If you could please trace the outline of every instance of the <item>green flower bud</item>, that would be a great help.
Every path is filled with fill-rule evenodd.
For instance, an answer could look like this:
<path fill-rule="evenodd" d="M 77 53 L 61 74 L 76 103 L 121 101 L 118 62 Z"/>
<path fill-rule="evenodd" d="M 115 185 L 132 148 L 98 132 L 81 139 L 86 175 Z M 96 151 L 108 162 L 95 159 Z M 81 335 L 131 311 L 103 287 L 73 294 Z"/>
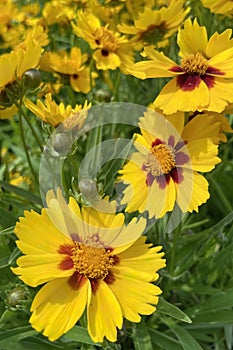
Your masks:
<path fill-rule="evenodd" d="M 23 76 L 23 86 L 26 91 L 32 91 L 39 87 L 39 86 L 41 83 L 41 75 L 39 70 L 33 69 L 29 69 L 31 70 L 26 71 Z"/>
<path fill-rule="evenodd" d="M 29 294 L 27 289 L 25 288 L 27 287 L 22 286 L 18 285 L 20 286 L 17 286 L 11 290 L 7 292 L 7 304 L 11 307 L 17 307 L 15 308 L 22 306 L 23 303 L 28 300 L 28 296 Z"/>
<path fill-rule="evenodd" d="M 110 92 L 104 89 L 100 89 L 96 91 L 95 96 L 96 101 L 100 103 L 105 102 L 110 102 L 111 98 Z"/>
<path fill-rule="evenodd" d="M 95 181 L 90 179 L 85 179 L 80 180 L 78 184 L 79 188 L 80 191 L 82 195 L 87 201 L 91 201 L 97 198 L 98 196 L 97 186 Z"/>

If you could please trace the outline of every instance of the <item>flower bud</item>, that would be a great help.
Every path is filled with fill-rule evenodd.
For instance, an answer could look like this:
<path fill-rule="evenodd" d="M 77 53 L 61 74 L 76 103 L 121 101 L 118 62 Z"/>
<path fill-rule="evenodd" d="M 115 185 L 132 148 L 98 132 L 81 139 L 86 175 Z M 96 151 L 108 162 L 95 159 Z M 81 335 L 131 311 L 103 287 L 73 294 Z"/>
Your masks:
<path fill-rule="evenodd" d="M 39 86 L 41 82 L 41 75 L 39 70 L 33 69 L 29 69 L 31 70 L 26 71 L 23 76 L 23 85 L 26 91 L 32 91 L 39 87 Z"/>
<path fill-rule="evenodd" d="M 97 198 L 98 196 L 97 186 L 95 181 L 90 179 L 88 179 L 82 178 L 84 179 L 80 180 L 78 184 L 79 188 L 80 191 L 82 195 L 87 201 L 91 201 Z"/>
<path fill-rule="evenodd" d="M 96 101 L 100 103 L 105 102 L 110 102 L 111 98 L 111 96 L 109 92 L 110 91 L 108 91 L 104 89 L 100 89 L 96 91 L 95 96 Z"/>
<path fill-rule="evenodd" d="M 22 306 L 23 303 L 28 300 L 28 296 L 29 294 L 27 289 L 23 286 L 18 285 L 18 286 L 7 292 L 7 304 L 11 307 L 17 307 L 15 308 Z"/>
<path fill-rule="evenodd" d="M 64 156 L 66 155 L 68 150 L 72 144 L 70 140 L 70 138 L 68 134 L 64 133 L 58 133 L 54 135 L 53 141 L 52 143 L 54 151 L 57 153 L 57 156 Z"/>

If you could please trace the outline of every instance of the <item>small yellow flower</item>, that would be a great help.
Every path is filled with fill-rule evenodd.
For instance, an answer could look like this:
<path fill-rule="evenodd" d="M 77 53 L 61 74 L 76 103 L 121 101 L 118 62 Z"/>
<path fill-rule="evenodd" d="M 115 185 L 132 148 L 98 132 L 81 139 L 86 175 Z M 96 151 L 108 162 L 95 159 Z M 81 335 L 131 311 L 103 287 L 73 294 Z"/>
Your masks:
<path fill-rule="evenodd" d="M 160 288 L 151 283 L 159 278 L 157 271 L 165 266 L 164 254 L 160 252 L 161 247 L 151 247 L 151 244 L 145 244 L 145 237 L 140 237 L 145 227 L 146 220 L 142 218 L 138 221 L 134 219 L 125 227 L 123 214 L 97 212 L 93 209 L 85 207 L 81 210 L 73 198 L 66 204 L 59 190 L 56 198 L 51 192 L 47 196 L 48 209 L 42 209 L 41 215 L 35 212 L 25 212 L 25 217 L 20 219 L 15 228 L 15 233 L 18 238 L 17 245 L 24 255 L 17 260 L 18 267 L 12 269 L 25 284 L 34 287 L 44 284 L 35 297 L 31 306 L 32 313 L 30 321 L 33 327 L 53 341 L 59 338 L 76 324 L 86 309 L 88 331 L 94 342 L 102 342 L 105 336 L 111 342 L 117 341 L 117 328 L 121 330 L 123 323 L 123 317 L 133 322 L 139 322 L 142 317 L 138 314 L 149 315 L 155 311 L 155 306 L 158 302 L 158 296 L 161 292 Z"/>
<path fill-rule="evenodd" d="M 178 205 L 182 212 L 187 212 L 198 211 L 198 207 L 202 204 L 206 202 L 209 197 L 208 186 L 208 182 L 199 172 L 210 172 L 220 160 L 217 156 L 218 152 L 218 146 L 213 143 L 213 138 L 212 125 L 210 121 L 200 117 L 184 126 L 184 118 L 175 116 L 164 118 L 153 111 L 148 110 L 140 120 L 139 126 L 142 134 L 135 134 L 135 148 L 138 150 L 132 154 L 128 163 L 119 171 L 121 180 L 128 185 L 124 191 L 124 197 L 121 204 L 126 204 L 126 211 L 131 212 L 137 211 L 141 212 L 148 211 L 150 218 L 154 217 L 159 218 L 163 216 L 174 209 L 175 203 Z M 214 128 L 216 138 L 219 134 L 219 123 L 215 123 Z M 193 131 L 193 125 L 197 127 L 197 132 Z M 209 127 L 205 131 L 202 127 Z"/>
<path fill-rule="evenodd" d="M 180 65 L 167 57 L 162 53 L 157 51 L 150 47 L 145 47 L 145 53 L 151 60 L 137 63 L 128 71 L 133 75 L 141 79 L 163 77 L 173 77 L 173 79 L 166 84 L 154 101 L 154 106 L 160 109 L 166 114 L 171 114 L 177 111 L 203 111 L 222 112 L 227 105 L 233 101 L 233 96 L 232 92 L 233 86 L 233 39 L 231 39 L 232 29 L 227 29 L 222 34 L 214 33 L 208 41 L 206 28 L 198 24 L 196 19 L 192 24 L 191 19 L 187 19 L 184 24 L 184 28 L 179 30 L 177 41 L 180 48 L 179 54 L 182 59 Z"/>
<path fill-rule="evenodd" d="M 45 122 L 50 124 L 55 127 L 62 123 L 67 119 L 75 115 L 76 115 L 76 122 L 81 126 L 85 119 L 87 113 L 80 113 L 80 118 L 75 114 L 78 112 L 87 111 L 91 106 L 91 104 L 88 104 L 86 100 L 84 106 L 76 105 L 73 109 L 71 105 L 64 106 L 64 103 L 57 104 L 56 102 L 52 100 L 52 96 L 51 93 L 46 93 L 44 103 L 39 100 L 38 99 L 36 105 L 29 99 L 25 100 L 25 106 L 33 113 Z"/>
<path fill-rule="evenodd" d="M 90 68 L 85 66 L 84 63 L 87 61 L 88 57 L 86 54 L 82 54 L 80 49 L 77 47 L 73 47 L 70 52 L 70 54 L 63 50 L 59 51 L 58 53 L 54 52 L 45 52 L 40 61 L 40 66 L 42 70 L 49 71 L 60 74 L 68 76 L 70 80 L 70 84 L 73 90 L 77 92 L 81 92 L 86 93 L 90 92 L 91 85 L 90 82 Z M 97 76 L 96 72 L 92 72 L 92 76 L 93 84 L 94 86 L 94 80 Z"/>
<path fill-rule="evenodd" d="M 172 34 L 176 32 L 179 26 L 183 21 L 189 11 L 190 8 L 184 9 L 184 0 L 179 0 L 177 1 L 171 1 L 167 7 L 164 6 L 157 10 L 155 10 L 150 7 L 145 7 L 143 12 L 139 13 L 138 18 L 134 21 L 133 25 L 122 24 L 117 27 L 119 31 L 128 35 L 132 36 L 131 42 L 139 51 L 144 45 L 153 44 L 159 47 L 167 45 L 167 40 Z"/>
<path fill-rule="evenodd" d="M 130 45 L 127 39 L 119 34 L 108 29 L 107 26 L 101 26 L 100 20 L 95 16 L 91 13 L 87 12 L 79 11 L 77 17 L 78 25 L 72 24 L 73 29 L 75 34 L 80 37 L 87 41 L 92 49 L 94 50 L 93 57 L 96 62 L 97 69 L 104 70 L 110 69 L 113 70 L 119 68 L 125 73 L 125 69 L 133 64 L 133 54 L 132 45 Z"/>
<path fill-rule="evenodd" d="M 4 54 L 0 56 L 0 93 L 6 85 L 12 83 L 16 80 L 22 78 L 23 73 L 28 70 L 34 68 L 38 67 L 40 57 L 42 52 L 41 46 L 37 45 L 31 40 L 29 40 L 25 49 L 20 48 L 16 50 L 13 50 L 9 53 Z"/>
<path fill-rule="evenodd" d="M 201 0 L 202 3 L 204 7 L 209 8 L 212 13 L 218 14 L 222 14 L 228 17 L 232 17 L 233 15 L 233 4 L 232 0 Z"/>
<path fill-rule="evenodd" d="M 75 14 L 74 10 L 63 2 L 62 1 L 52 0 L 53 1 L 46 2 L 43 8 L 42 15 L 45 20 L 46 24 L 50 26 L 56 23 L 62 25 L 66 24 L 74 18 Z"/>

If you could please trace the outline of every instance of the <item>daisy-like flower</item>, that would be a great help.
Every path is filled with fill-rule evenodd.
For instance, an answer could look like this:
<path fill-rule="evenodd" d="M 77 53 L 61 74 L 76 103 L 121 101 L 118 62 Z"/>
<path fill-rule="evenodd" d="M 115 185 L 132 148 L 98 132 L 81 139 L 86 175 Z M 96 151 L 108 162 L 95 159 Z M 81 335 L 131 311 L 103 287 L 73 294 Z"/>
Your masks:
<path fill-rule="evenodd" d="M 95 16 L 92 13 L 80 11 L 79 10 L 77 18 L 78 25 L 72 24 L 73 29 L 75 34 L 83 39 L 89 43 L 90 47 L 94 50 L 93 57 L 96 62 L 97 69 L 104 70 L 110 69 L 113 70 L 117 69 L 119 67 L 124 73 L 127 67 L 131 66 L 133 63 L 133 51 L 132 46 L 125 37 L 121 36 L 119 33 L 111 31 L 107 27 L 101 26 L 100 20 Z"/>
<path fill-rule="evenodd" d="M 167 57 L 162 53 L 152 49 L 151 47 L 145 47 L 145 53 L 151 60 L 137 63 L 128 71 L 133 75 L 141 79 L 163 77 L 174 77 L 163 88 L 157 97 L 154 102 L 155 107 L 160 108 L 166 114 L 171 114 L 177 111 L 208 111 L 221 112 L 233 99 L 232 88 L 233 90 L 233 39 L 230 39 L 232 32 L 229 28 L 220 34 L 214 33 L 208 41 L 206 28 L 199 25 L 195 19 L 192 24 L 191 19 L 187 19 L 184 24 L 184 28 L 179 30 L 178 35 L 178 43 L 180 50 L 181 64 L 179 65 Z"/>
<path fill-rule="evenodd" d="M 183 21 L 189 11 L 190 8 L 184 9 L 184 0 L 177 0 L 169 3 L 168 7 L 162 7 L 156 11 L 150 7 L 145 7 L 143 12 L 139 13 L 138 18 L 134 21 L 133 25 L 122 24 L 117 27 L 120 32 L 127 34 L 132 35 L 131 42 L 139 51 L 144 45 L 153 44 L 158 47 L 162 47 L 166 45 L 168 41 L 167 39 L 174 33 L 176 32 L 179 26 Z"/>
<path fill-rule="evenodd" d="M 206 202 L 209 197 L 208 186 L 207 180 L 197 172 L 210 172 L 220 160 L 217 156 L 218 150 L 218 146 L 213 143 L 206 130 L 199 135 L 194 134 L 196 138 L 193 137 L 193 128 L 189 128 L 188 124 L 184 127 L 184 119 L 176 117 L 172 119 L 172 125 L 166 118 L 149 109 L 140 119 L 139 126 L 142 134 L 135 134 L 135 148 L 138 150 L 132 154 L 129 161 L 120 172 L 120 178 L 127 186 L 124 190 L 124 196 L 121 204 L 126 204 L 126 212 L 132 212 L 137 211 L 141 212 L 148 211 L 150 218 L 154 217 L 158 218 L 162 217 L 168 212 L 173 211 L 175 203 L 178 205 L 182 212 L 187 212 L 198 211 L 198 207 L 202 204 Z M 206 126 L 205 119 L 203 125 Z M 211 124 L 207 124 L 211 129 Z M 202 126 L 198 125 L 199 130 Z"/>
<path fill-rule="evenodd" d="M 91 104 L 89 104 L 85 100 L 84 106 L 76 105 L 73 109 L 71 105 L 64 106 L 64 103 L 57 104 L 52 98 L 51 93 L 46 93 L 44 103 L 38 99 L 35 105 L 30 99 L 25 100 L 25 106 L 33 113 L 46 123 L 50 124 L 55 127 L 62 123 L 73 115 L 76 115 L 77 112 L 83 111 L 87 111 L 91 106 Z M 76 123 L 82 124 L 85 119 L 86 113 L 80 113 L 80 120 L 76 118 Z"/>
<path fill-rule="evenodd" d="M 28 44 L 24 51 L 23 49 L 13 50 L 9 53 L 1 55 L 0 58 L 0 91 L 2 91 L 7 84 L 13 83 L 17 79 L 21 79 L 23 74 L 26 71 L 30 69 L 35 68 L 38 66 L 39 61 L 42 50 L 41 46 L 36 46 L 32 40 L 28 42 Z"/>
<path fill-rule="evenodd" d="M 233 4 L 232 0 L 201 0 L 202 3 L 204 7 L 209 8 L 212 13 L 218 14 L 222 14 L 228 17 L 232 17 L 233 15 Z"/>
<path fill-rule="evenodd" d="M 88 57 L 86 54 L 82 54 L 80 49 L 76 47 L 73 47 L 69 54 L 64 50 L 59 51 L 58 53 L 52 52 L 45 52 L 40 61 L 40 65 L 42 70 L 49 71 L 61 74 L 69 77 L 71 87 L 74 91 L 79 92 L 88 93 L 90 90 L 90 67 L 85 67 L 84 63 L 87 61 Z M 93 85 L 94 84 L 94 80 L 97 76 L 96 72 L 92 72 Z"/>
<path fill-rule="evenodd" d="M 25 72 L 31 69 L 38 67 L 39 61 L 42 51 L 42 47 L 34 43 L 31 39 L 27 44 L 24 49 L 20 48 L 13 50 L 9 53 L 4 54 L 0 56 L 0 104 L 4 107 L 10 107 L 13 105 L 13 101 L 18 98 L 20 93 L 18 84 L 22 78 Z"/>
<path fill-rule="evenodd" d="M 51 191 L 47 197 L 48 209 L 42 209 L 41 215 L 35 212 L 25 212 L 25 218 L 20 218 L 20 222 L 16 224 L 15 233 L 18 238 L 17 244 L 19 248 L 25 255 L 17 260 L 18 267 L 12 269 L 15 274 L 19 275 L 21 280 L 28 285 L 34 287 L 45 283 L 35 297 L 31 306 L 32 313 L 30 322 L 37 331 L 41 332 L 52 341 L 56 340 L 73 327 L 80 318 L 86 307 L 88 331 L 94 342 L 102 342 L 104 337 L 114 343 L 117 339 L 117 328 L 121 330 L 123 323 L 123 317 L 133 322 L 139 322 L 141 318 L 139 314 L 148 315 L 154 312 L 161 289 L 150 282 L 157 280 L 158 276 L 157 271 L 165 266 L 164 253 L 159 253 L 161 247 L 151 247 L 151 244 L 145 244 L 145 237 L 140 237 L 145 227 L 145 219 L 133 220 L 125 227 L 123 214 L 97 212 L 91 208 L 83 207 L 81 211 L 75 200 L 71 197 L 68 206 L 65 202 L 59 190 L 56 198 Z"/>
<path fill-rule="evenodd" d="M 53 25 L 54 23 L 58 23 L 61 25 L 67 24 L 69 22 L 74 18 L 75 14 L 74 10 L 63 2 L 61 1 L 53 0 L 48 2 L 46 2 L 42 12 L 42 15 L 45 20 L 47 25 Z"/>

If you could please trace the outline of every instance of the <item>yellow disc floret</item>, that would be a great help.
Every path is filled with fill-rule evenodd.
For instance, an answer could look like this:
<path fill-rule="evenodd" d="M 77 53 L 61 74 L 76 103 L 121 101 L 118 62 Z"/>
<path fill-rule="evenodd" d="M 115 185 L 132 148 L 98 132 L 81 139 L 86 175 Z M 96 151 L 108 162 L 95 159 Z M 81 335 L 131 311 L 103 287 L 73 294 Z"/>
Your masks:
<path fill-rule="evenodd" d="M 78 242 L 74 242 L 76 244 L 72 249 L 72 258 L 74 265 L 74 267 L 79 274 L 84 275 L 88 278 L 93 279 L 104 279 L 108 275 L 109 271 L 114 265 L 114 256 L 111 254 L 111 250 L 107 250 L 103 248 L 98 248 L 84 245 Z"/>

